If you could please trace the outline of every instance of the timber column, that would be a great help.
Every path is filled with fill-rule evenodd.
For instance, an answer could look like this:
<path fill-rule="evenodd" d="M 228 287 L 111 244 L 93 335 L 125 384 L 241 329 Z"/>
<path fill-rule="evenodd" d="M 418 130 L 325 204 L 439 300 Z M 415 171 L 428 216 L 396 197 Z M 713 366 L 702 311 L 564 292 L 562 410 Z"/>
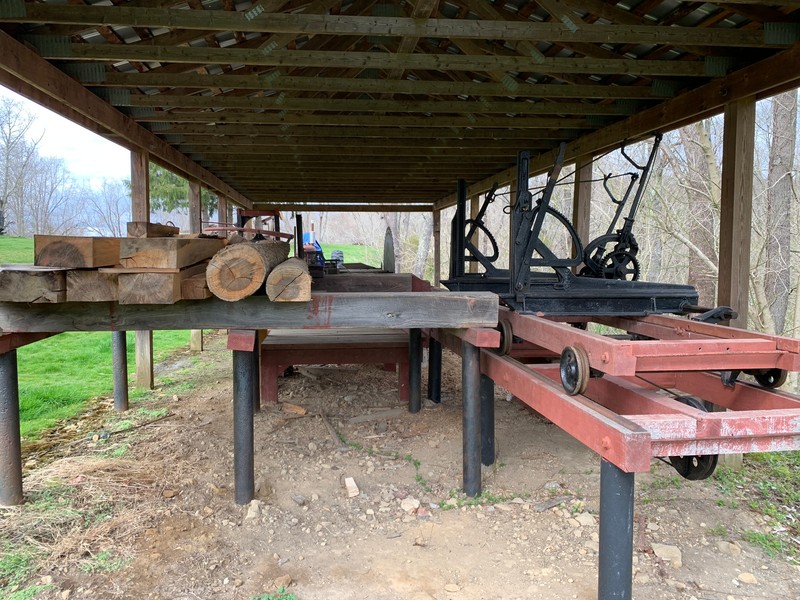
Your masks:
<path fill-rule="evenodd" d="M 150 222 L 149 162 L 149 154 L 145 151 L 131 151 L 131 185 L 132 217 L 133 221 Z M 151 390 L 154 386 L 153 363 L 153 336 L 152 331 L 135 331 L 135 355 L 136 387 Z"/>
<path fill-rule="evenodd" d="M 192 234 L 200 234 L 202 231 L 202 211 L 201 190 L 200 183 L 195 181 L 189 181 L 189 232 Z M 202 352 L 204 348 L 203 339 L 203 330 L 191 330 L 190 335 L 190 350 Z"/>

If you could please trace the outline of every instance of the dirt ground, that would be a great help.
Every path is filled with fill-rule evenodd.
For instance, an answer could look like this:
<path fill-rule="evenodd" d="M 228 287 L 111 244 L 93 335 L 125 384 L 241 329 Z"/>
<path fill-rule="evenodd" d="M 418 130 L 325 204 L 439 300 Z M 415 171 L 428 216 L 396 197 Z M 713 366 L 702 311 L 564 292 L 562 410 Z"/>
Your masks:
<path fill-rule="evenodd" d="M 371 418 L 358 424 L 351 419 L 398 407 L 396 376 L 376 366 L 313 366 L 280 381 L 280 401 L 304 407 L 309 412 L 301 417 L 282 406 L 265 408 L 255 418 L 257 500 L 244 508 L 233 503 L 232 404 L 229 352 L 224 351 L 224 336 L 217 335 L 200 357 L 178 356 L 160 370 L 169 382 L 153 400 L 141 400 L 142 406 L 168 408 L 166 417 L 106 441 L 125 448 L 112 454 L 152 472 L 154 484 L 140 487 L 128 511 L 150 511 L 147 523 L 126 536 L 110 535 L 98 541 L 84 540 L 85 552 L 97 553 L 109 548 L 128 558 L 116 568 L 87 571 L 66 560 L 36 575 L 52 586 L 36 598 L 251 599 L 285 584 L 298 600 L 368 600 L 589 599 L 597 598 L 599 458 L 497 388 L 497 464 L 483 473 L 485 503 L 472 503 L 457 491 L 461 484 L 460 366 L 456 357 L 445 353 L 443 401 L 414 416 L 400 409 L 392 418 Z M 637 476 L 634 597 L 638 599 L 800 599 L 800 570 L 784 560 L 774 559 L 741 539 L 742 530 L 765 530 L 765 519 L 743 506 L 733 507 L 715 483 L 681 481 L 670 467 L 655 461 L 651 473 Z M 319 414 L 323 413 L 348 443 L 336 442 Z M 349 498 L 344 480 L 352 477 L 360 493 Z M 95 449 L 104 441 L 95 436 L 84 445 Z M 33 471 L 26 482 L 29 490 L 37 486 Z"/>

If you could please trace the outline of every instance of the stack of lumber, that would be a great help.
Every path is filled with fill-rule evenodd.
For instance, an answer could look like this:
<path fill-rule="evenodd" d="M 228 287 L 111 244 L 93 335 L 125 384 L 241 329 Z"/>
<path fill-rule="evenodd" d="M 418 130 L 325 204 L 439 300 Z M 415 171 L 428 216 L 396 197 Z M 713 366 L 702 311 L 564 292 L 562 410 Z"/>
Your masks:
<path fill-rule="evenodd" d="M 118 302 L 122 304 L 171 304 L 184 299 L 204 299 L 211 295 L 205 283 L 205 270 L 209 258 L 226 245 L 226 240 L 212 237 L 180 237 L 176 227 L 146 223 L 128 223 L 128 231 L 131 236 L 123 238 L 105 237 L 36 235 L 34 239 L 35 265 L 20 265 L 0 266 L 0 302 L 52 303 L 63 302 Z"/>
<path fill-rule="evenodd" d="M 128 223 L 128 238 L 36 235 L 34 239 L 35 265 L 0 265 L 0 302 L 49 303 L 74 302 L 117 302 L 121 304 L 170 304 L 183 300 L 200 300 L 216 296 L 227 301 L 236 301 L 258 292 L 277 302 L 310 301 L 311 277 L 304 261 L 288 257 L 290 245 L 286 242 L 271 240 L 230 244 L 223 238 L 179 235 L 176 227 L 149 223 Z"/>

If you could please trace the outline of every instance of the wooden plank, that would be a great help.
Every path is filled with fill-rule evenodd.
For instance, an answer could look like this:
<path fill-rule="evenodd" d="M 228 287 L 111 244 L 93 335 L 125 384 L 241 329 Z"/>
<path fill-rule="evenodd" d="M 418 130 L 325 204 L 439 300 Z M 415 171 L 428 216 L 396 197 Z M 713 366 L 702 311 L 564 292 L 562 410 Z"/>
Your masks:
<path fill-rule="evenodd" d="M 95 268 L 118 264 L 120 255 L 120 238 L 101 237 L 40 235 L 34 235 L 35 265 L 42 266 L 72 268 Z"/>
<path fill-rule="evenodd" d="M 118 274 L 114 272 L 106 272 L 98 270 L 71 270 L 66 272 L 66 302 L 113 302 L 118 300 Z"/>
<path fill-rule="evenodd" d="M 313 294 L 310 303 L 271 303 L 266 296 L 252 296 L 231 304 L 215 298 L 202 301 L 184 301 L 171 305 L 119 305 L 103 303 L 68 303 L 53 305 L 26 305 L 15 303 L 0 303 L 0 332 L 15 332 L 103 331 L 149 329 L 168 330 L 209 328 L 258 329 L 290 328 L 309 329 L 326 329 L 334 327 L 377 327 L 393 329 L 436 327 L 449 328 L 493 327 L 497 325 L 499 306 L 496 295 L 488 292 L 410 292 L 402 293 L 355 293 Z"/>
<path fill-rule="evenodd" d="M 50 337 L 55 334 L 45 333 L 41 333 L 21 334 L 14 333 L 4 335 L 0 334 L 0 354 L 6 353 L 10 351 Z"/>
<path fill-rule="evenodd" d="M 41 267 L 30 265 L 2 265 L 0 269 L 0 301 L 5 302 L 34 303 L 58 303 L 66 301 L 66 288 L 65 269 Z"/>
<path fill-rule="evenodd" d="M 211 188 L 217 190 L 239 205 L 248 207 L 252 205 L 251 201 L 229 185 L 175 149 L 151 132 L 137 124 L 57 68 L 5 32 L 0 32 L 0 67 L 23 82 L 56 99 L 70 111 L 76 112 L 114 133 L 114 142 L 136 150 L 147 148 L 152 158 L 187 177 L 201 180 Z M 149 215 L 142 217 L 134 213 L 134 220 L 148 220 Z"/>
<path fill-rule="evenodd" d="M 172 237 L 177 235 L 181 232 L 178 227 L 156 223 L 150 223 L 145 221 L 127 222 L 127 233 L 128 237 L 141 238 L 168 237 Z"/>
<path fill-rule="evenodd" d="M 193 276 L 204 276 L 207 264 L 204 262 L 172 273 L 166 272 L 154 272 L 122 273 L 118 275 L 119 281 L 119 304 L 172 304 L 182 299 L 182 281 Z"/>
<path fill-rule="evenodd" d="M 199 262 L 212 256 L 226 245 L 226 240 L 215 238 L 124 238 L 120 246 L 120 262 L 123 267 L 136 268 L 182 268 Z"/>
<path fill-rule="evenodd" d="M 754 96 L 726 104 L 723 146 L 723 160 L 721 180 L 721 198 L 718 291 L 717 305 L 731 306 L 738 314 L 738 318 L 731 321 L 732 326 L 747 328 L 750 281 L 750 260 L 754 156 L 756 103 Z"/>
<path fill-rule="evenodd" d="M 412 290 L 412 283 L 411 274 L 404 274 L 384 273 L 377 271 L 376 273 L 364 274 L 342 273 L 328 276 L 314 281 L 312 289 L 316 292 L 408 292 Z"/>

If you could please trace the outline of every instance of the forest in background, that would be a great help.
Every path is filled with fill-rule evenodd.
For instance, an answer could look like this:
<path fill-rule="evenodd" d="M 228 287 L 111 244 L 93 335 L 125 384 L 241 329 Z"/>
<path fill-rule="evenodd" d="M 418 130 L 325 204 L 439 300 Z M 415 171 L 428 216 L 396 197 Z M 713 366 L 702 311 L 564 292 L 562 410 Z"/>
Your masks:
<path fill-rule="evenodd" d="M 665 134 L 634 230 L 640 246 L 641 279 L 652 281 L 690 283 L 699 289 L 702 304 L 715 305 L 718 258 L 723 119 L 722 115 Z M 750 328 L 796 337 L 800 326 L 800 203 L 798 199 L 798 94 L 795 90 L 758 102 L 751 259 Z M 29 236 L 38 233 L 123 235 L 130 216 L 129 181 L 107 179 L 94 187 L 76 180 L 61 159 L 43 156 L 29 133 L 34 118 L 12 99 L 1 99 L 0 104 L 0 235 Z M 394 234 L 397 268 L 432 280 L 432 215 L 423 213 L 334 213 L 306 212 L 305 223 L 313 223 L 320 242 L 353 244 L 381 249 L 387 226 Z M 178 226 L 188 207 L 188 184 L 184 179 L 151 163 L 151 201 L 154 221 L 174 220 Z M 593 191 L 591 238 L 605 231 L 614 209 L 601 181 L 607 173 L 622 174 L 632 170 L 618 151 L 597 158 L 592 166 Z M 484 220 L 501 250 L 498 266 L 507 266 L 509 235 L 506 212 L 510 200 L 508 189 L 500 189 Z M 553 206 L 569 217 L 572 211 L 573 177 L 566 176 L 553 196 Z M 450 222 L 455 209 L 443 211 L 441 225 L 443 278 L 447 278 Z M 548 245 L 568 255 L 568 239 L 558 227 L 545 227 Z M 203 206 L 205 222 L 220 220 L 216 213 L 217 198 L 204 190 Z M 631 145 L 626 151 L 637 160 L 645 160 L 651 140 Z M 620 196 L 628 179 L 621 177 L 609 180 L 614 194 Z M 532 190 L 543 184 L 544 177 L 531 179 Z M 291 228 L 292 215 L 284 215 L 286 228 Z M 488 250 L 486 237 L 479 242 Z M 562 172 L 568 173 L 573 169 L 568 164 Z"/>

